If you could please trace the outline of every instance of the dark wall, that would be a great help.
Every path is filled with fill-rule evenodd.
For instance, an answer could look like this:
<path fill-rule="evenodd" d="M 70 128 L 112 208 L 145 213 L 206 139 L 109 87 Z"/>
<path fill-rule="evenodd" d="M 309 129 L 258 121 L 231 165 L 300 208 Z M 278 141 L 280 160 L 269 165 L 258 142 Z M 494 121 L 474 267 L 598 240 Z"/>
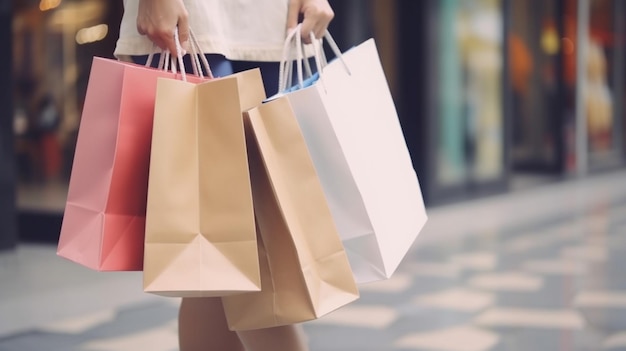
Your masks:
<path fill-rule="evenodd" d="M 13 249 L 17 243 L 16 194 L 16 173 L 15 168 L 13 130 L 13 119 L 11 66 L 12 54 L 11 10 L 11 0 L 0 0 L 0 51 L 5 54 L 0 55 L 0 250 Z"/>
<path fill-rule="evenodd" d="M 432 103 L 435 99 L 436 89 L 429 84 L 436 81 L 432 75 L 432 60 L 435 55 L 429 55 L 431 40 L 434 16 L 428 16 L 433 14 L 433 0 L 421 1 L 397 1 L 398 24 L 398 44 L 397 60 L 399 76 L 399 88 L 397 100 L 397 106 L 400 120 L 415 169 L 418 174 L 425 202 L 430 205 L 431 199 L 430 186 L 433 176 L 433 168 L 432 147 L 429 142 L 434 132 L 433 123 L 429 123 L 428 116 L 433 116 Z"/>
<path fill-rule="evenodd" d="M 370 1 L 356 0 L 330 0 L 329 2 L 335 13 L 335 18 L 330 24 L 328 29 L 339 46 L 342 50 L 346 50 L 353 46 L 357 45 L 373 36 L 373 24 L 371 14 L 371 5 Z M 331 56 L 331 52 L 327 52 Z"/>

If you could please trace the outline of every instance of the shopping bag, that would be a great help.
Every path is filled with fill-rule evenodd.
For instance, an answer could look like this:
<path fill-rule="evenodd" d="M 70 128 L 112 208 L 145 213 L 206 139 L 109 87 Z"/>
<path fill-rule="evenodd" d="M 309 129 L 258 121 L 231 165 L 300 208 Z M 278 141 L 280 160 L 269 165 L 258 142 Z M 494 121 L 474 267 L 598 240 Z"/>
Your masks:
<path fill-rule="evenodd" d="M 318 63 L 325 61 L 318 53 L 316 61 L 321 69 L 318 80 L 308 80 L 308 85 L 300 83 L 301 88 L 282 94 L 289 99 L 301 128 L 351 264 L 357 283 L 363 283 L 386 279 L 392 275 L 416 239 L 427 220 L 427 216 L 419 183 L 405 141 L 394 104 L 379 58 L 375 41 L 370 39 L 344 53 L 339 51 L 328 32 L 326 37 L 338 57 L 322 68 Z"/>
<path fill-rule="evenodd" d="M 205 297 L 260 290 L 260 281 L 255 226 L 242 115 L 242 111 L 259 104 L 266 98 L 259 69 L 248 71 L 198 84 L 172 79 L 159 79 L 157 86 L 148 188 L 144 261 L 144 291 L 162 296 L 185 297 Z"/>
<path fill-rule="evenodd" d="M 293 112 L 286 99 L 277 99 L 244 113 L 248 146 L 249 163 L 253 197 L 258 229 L 259 253 L 262 291 L 222 297 L 229 328 L 235 330 L 257 329 L 301 322 L 321 317 L 357 299 L 359 295 L 346 254 L 336 229 L 321 187 Z"/>
<path fill-rule="evenodd" d="M 95 270 L 104 271 L 134 271 L 142 269 L 146 202 L 154 101 L 158 77 L 176 77 L 173 73 L 110 59 L 95 57 L 92 63 L 78 134 L 68 192 L 57 250 L 58 255 Z"/>

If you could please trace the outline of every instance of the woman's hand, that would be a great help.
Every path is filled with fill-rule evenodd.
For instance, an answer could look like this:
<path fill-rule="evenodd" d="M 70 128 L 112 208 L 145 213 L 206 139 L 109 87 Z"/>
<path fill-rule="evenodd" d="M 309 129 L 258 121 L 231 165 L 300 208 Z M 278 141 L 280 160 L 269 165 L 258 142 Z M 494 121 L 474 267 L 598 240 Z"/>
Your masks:
<path fill-rule="evenodd" d="M 139 0 L 137 23 L 137 29 L 140 34 L 145 35 L 153 42 L 163 50 L 168 50 L 176 56 L 177 52 L 174 36 L 174 30 L 178 27 L 180 42 L 186 47 L 189 35 L 188 13 L 182 0 Z"/>
<path fill-rule="evenodd" d="M 313 33 L 317 39 L 322 38 L 330 23 L 334 16 L 334 13 L 330 5 L 327 0 L 289 0 L 287 26 L 288 30 L 293 30 L 298 24 L 298 20 L 301 13 L 303 15 L 303 19 L 301 29 L 301 34 L 302 38 L 305 43 L 311 43 L 310 34 Z"/>

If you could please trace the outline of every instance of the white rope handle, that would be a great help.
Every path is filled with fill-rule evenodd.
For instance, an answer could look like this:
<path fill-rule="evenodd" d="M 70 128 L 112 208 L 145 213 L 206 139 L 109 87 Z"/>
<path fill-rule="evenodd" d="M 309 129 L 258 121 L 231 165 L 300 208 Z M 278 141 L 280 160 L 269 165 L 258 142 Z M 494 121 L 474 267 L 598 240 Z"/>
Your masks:
<path fill-rule="evenodd" d="M 351 72 L 347 64 L 344 59 L 343 55 L 337 44 L 328 30 L 325 30 L 324 38 L 335 55 L 339 59 L 347 73 L 351 76 Z M 327 65 L 327 61 L 325 56 L 323 50 L 321 50 L 321 58 L 324 63 L 323 67 Z"/>
<path fill-rule="evenodd" d="M 309 59 L 306 55 L 306 46 L 302 45 L 298 48 L 296 44 L 296 50 L 300 49 L 302 53 L 298 53 L 298 60 L 303 63 L 304 71 L 303 79 L 306 79 L 313 76 L 313 74 L 309 60 Z M 291 84 L 293 84 L 293 78 L 294 62 L 287 59 L 285 64 L 286 76 L 284 81 L 280 83 L 283 90 L 288 89 Z M 297 82 L 298 86 L 302 88 L 304 84 L 303 80 Z M 312 47 L 315 49 L 315 46 Z"/>
<path fill-rule="evenodd" d="M 186 73 L 183 59 L 182 50 L 183 52 L 182 46 L 180 42 L 178 27 L 177 26 L 174 32 L 174 38 L 176 46 L 177 56 L 179 68 L 183 81 L 187 81 Z M 176 73 L 175 69 L 175 65 L 174 58 L 172 58 L 172 63 L 173 73 Z"/>
<path fill-rule="evenodd" d="M 208 79 L 214 78 L 207 59 L 205 55 L 203 54 L 194 32 L 190 28 L 189 32 L 191 45 L 190 43 L 190 56 L 192 64 L 193 74 L 199 77 L 205 77 L 205 72 Z"/>
<path fill-rule="evenodd" d="M 298 25 L 287 37 L 283 49 L 283 58 L 279 67 L 279 83 L 278 92 L 285 92 L 289 87 L 289 83 L 292 79 L 293 73 L 293 64 L 292 53 L 289 49 L 293 47 L 293 42 L 295 38 L 296 58 L 296 73 L 298 77 L 298 86 L 302 89 L 304 82 L 302 70 L 302 61 L 305 61 L 306 74 L 310 77 L 311 73 L 310 66 L 307 59 L 303 59 L 304 46 L 301 41 L 301 25 Z M 323 47 L 324 41 L 327 42 L 336 57 L 342 64 L 348 75 L 352 74 L 345 60 L 342 53 L 329 31 L 326 30 L 322 39 L 317 39 L 313 33 L 310 33 L 310 38 L 313 45 L 315 65 L 319 75 L 319 79 L 323 82 L 323 69 L 328 63 Z"/>
<path fill-rule="evenodd" d="M 145 63 L 145 67 L 151 67 L 153 59 L 154 59 L 154 55 L 157 50 L 157 48 L 156 44 L 152 43 L 152 49 L 148 56 L 148 57 Z M 159 66 L 161 62 L 159 60 Z"/>
<path fill-rule="evenodd" d="M 170 70 L 174 73 L 177 73 L 177 65 L 183 80 L 187 81 L 182 52 L 182 45 L 180 41 L 178 29 L 177 27 L 174 32 L 174 37 L 177 50 L 178 53 L 177 58 L 171 57 L 171 53 L 168 49 L 161 52 L 157 69 L 166 71 Z M 192 61 L 193 74 L 199 77 L 203 77 L 205 72 L 208 78 L 214 78 L 214 77 L 207 59 L 201 51 L 200 46 L 193 31 L 189 30 L 191 42 L 190 48 L 191 50 L 190 54 Z M 158 47 L 153 42 L 153 48 L 146 61 L 145 66 L 150 68 L 155 54 L 158 50 Z"/>
<path fill-rule="evenodd" d="M 326 88 L 323 75 L 322 73 L 323 69 L 327 64 L 326 58 L 323 52 L 323 40 L 315 38 L 314 33 L 310 32 L 310 38 L 313 44 L 314 52 L 314 60 L 318 74 L 318 78 L 321 85 L 323 86 L 326 92 Z"/>
<path fill-rule="evenodd" d="M 298 83 L 299 87 L 303 87 L 304 76 L 303 73 L 303 65 L 309 77 L 312 73 L 311 68 L 308 61 L 305 57 L 304 52 L 304 45 L 302 44 L 301 31 L 301 25 L 298 25 L 287 37 L 283 49 L 283 56 L 279 68 L 279 80 L 278 93 L 286 90 L 293 79 L 293 60 L 291 58 L 293 55 L 292 48 L 294 48 L 296 56 L 295 60 L 296 66 L 296 72 L 298 79 Z M 293 43 L 295 39 L 295 45 Z"/>
<path fill-rule="evenodd" d="M 281 61 L 279 67 L 278 92 L 285 91 L 287 82 L 290 78 L 291 72 L 287 65 L 292 64 L 292 62 L 290 59 L 290 47 L 295 35 L 300 33 L 298 32 L 299 25 L 291 31 L 287 36 L 284 43 L 283 49 L 283 53 Z"/>
<path fill-rule="evenodd" d="M 157 69 L 166 71 L 171 70 L 172 73 L 176 74 L 177 72 L 176 58 L 171 57 L 171 53 L 168 49 L 161 52 Z M 180 42 L 178 28 L 176 28 L 174 32 L 174 36 L 177 52 L 178 67 L 180 68 L 181 75 L 183 80 L 187 82 L 186 73 L 184 67 L 184 63 L 182 57 L 182 46 Z M 157 50 L 157 46 L 153 42 L 153 49 L 146 60 L 145 67 L 151 67 L 152 62 L 154 59 L 154 55 Z"/>
<path fill-rule="evenodd" d="M 206 57 L 202 51 L 196 36 L 195 36 L 194 32 L 190 29 L 190 33 L 191 45 L 195 50 L 194 61 L 202 73 L 201 66 L 204 67 L 207 77 L 212 79 L 214 76 L 211 69 L 208 61 Z M 199 65 L 201 61 L 202 65 Z"/>

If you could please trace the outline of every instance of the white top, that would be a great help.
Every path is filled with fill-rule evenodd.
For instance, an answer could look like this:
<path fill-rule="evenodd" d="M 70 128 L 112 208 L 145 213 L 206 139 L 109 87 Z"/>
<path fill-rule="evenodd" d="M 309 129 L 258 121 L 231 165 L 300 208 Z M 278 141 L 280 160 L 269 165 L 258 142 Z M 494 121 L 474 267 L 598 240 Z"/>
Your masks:
<path fill-rule="evenodd" d="M 189 14 L 189 24 L 197 38 L 203 53 L 214 53 L 221 54 L 231 60 L 254 61 L 281 61 L 283 52 L 283 46 L 286 35 L 287 12 L 288 0 L 183 0 Z M 120 28 L 120 34 L 114 54 L 119 58 L 128 55 L 148 55 L 153 49 L 152 42 L 145 36 L 140 35 L 137 31 L 136 24 L 139 0 L 124 0 L 125 9 Z"/>

